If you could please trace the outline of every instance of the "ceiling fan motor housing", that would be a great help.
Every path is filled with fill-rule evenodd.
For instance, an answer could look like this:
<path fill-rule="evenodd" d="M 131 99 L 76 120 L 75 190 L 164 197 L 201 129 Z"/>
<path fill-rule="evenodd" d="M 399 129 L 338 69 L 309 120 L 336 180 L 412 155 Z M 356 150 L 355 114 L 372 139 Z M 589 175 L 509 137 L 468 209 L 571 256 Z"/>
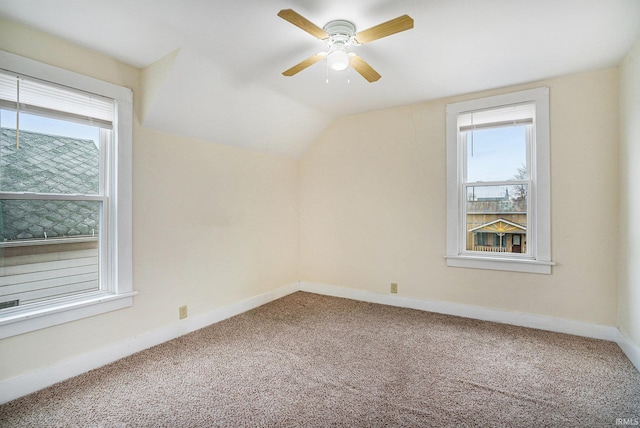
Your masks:
<path fill-rule="evenodd" d="M 352 22 L 344 20 L 334 20 L 326 24 L 323 29 L 329 36 L 327 41 L 331 50 L 338 49 L 345 49 L 352 44 L 355 33 L 355 26 Z"/>

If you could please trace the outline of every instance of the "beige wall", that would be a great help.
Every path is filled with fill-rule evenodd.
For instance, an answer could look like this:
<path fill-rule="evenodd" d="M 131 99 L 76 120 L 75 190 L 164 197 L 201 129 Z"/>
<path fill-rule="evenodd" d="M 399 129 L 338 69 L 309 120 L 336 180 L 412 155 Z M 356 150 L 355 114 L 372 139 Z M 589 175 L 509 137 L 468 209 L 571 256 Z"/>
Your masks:
<path fill-rule="evenodd" d="M 612 326 L 617 324 L 616 258 L 619 243 L 617 233 L 618 194 L 617 190 L 618 90 L 617 69 L 611 69 L 559 78 L 534 84 L 345 117 L 335 122 L 300 161 L 301 210 L 301 280 L 350 287 L 380 293 L 388 293 L 391 281 L 399 283 L 399 295 L 544 315 Z M 445 107 L 447 103 L 519 89 L 550 86 L 551 110 L 552 256 L 556 263 L 552 276 L 445 267 L 446 186 L 445 155 Z"/>
<path fill-rule="evenodd" d="M 223 305 L 295 282 L 298 278 L 298 166 L 295 160 L 193 140 L 141 128 L 135 117 L 133 142 L 133 261 L 134 289 L 138 292 L 133 307 L 54 327 L 0 340 L 0 381 L 107 346 L 178 321 L 178 306 L 188 305 L 190 318 Z M 0 49 L 132 88 L 139 103 L 139 70 L 93 52 L 5 20 L 0 20 Z"/>
<path fill-rule="evenodd" d="M 620 192 L 621 196 L 620 223 L 620 273 L 619 310 L 619 328 L 640 349 L 640 222 L 640 167 L 640 40 L 635 46 L 620 66 L 620 91 L 621 95 L 620 112 Z"/>

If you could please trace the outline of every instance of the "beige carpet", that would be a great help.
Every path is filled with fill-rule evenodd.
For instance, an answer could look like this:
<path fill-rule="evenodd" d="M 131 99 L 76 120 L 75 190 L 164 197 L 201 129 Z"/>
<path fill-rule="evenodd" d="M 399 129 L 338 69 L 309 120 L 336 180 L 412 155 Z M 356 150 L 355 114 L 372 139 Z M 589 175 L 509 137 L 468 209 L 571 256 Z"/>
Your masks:
<path fill-rule="evenodd" d="M 640 419 L 640 375 L 615 343 L 455 317 L 334 298 L 299 292 L 228 320 L 158 346 L 15 401 L 0 406 L 0 426 L 85 427 L 342 426 L 389 426 L 570 427 L 615 426 L 618 418 Z"/>

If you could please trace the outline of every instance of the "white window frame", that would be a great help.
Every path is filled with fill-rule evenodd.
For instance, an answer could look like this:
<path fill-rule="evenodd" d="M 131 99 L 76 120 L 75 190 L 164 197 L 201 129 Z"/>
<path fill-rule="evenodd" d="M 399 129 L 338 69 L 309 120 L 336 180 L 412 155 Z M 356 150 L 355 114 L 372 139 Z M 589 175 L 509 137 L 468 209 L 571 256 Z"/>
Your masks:
<path fill-rule="evenodd" d="M 555 263 L 551 261 L 550 211 L 549 88 L 544 87 L 449 104 L 446 109 L 447 195 L 447 241 L 446 258 L 447 266 L 545 274 L 551 274 L 551 268 Z M 463 132 L 458 130 L 458 118 L 461 114 L 525 103 L 535 103 L 535 117 L 528 150 L 529 162 L 529 198 L 528 207 L 527 254 L 470 252 L 464 247 L 466 228 L 464 201 L 465 143 L 466 139 Z"/>
<path fill-rule="evenodd" d="M 0 68 L 60 85 L 100 95 L 115 100 L 116 106 L 113 144 L 107 152 L 106 174 L 109 178 L 105 191 L 108 195 L 109 203 L 104 207 L 102 222 L 106 222 L 106 236 L 101 238 L 106 244 L 104 248 L 106 252 L 101 259 L 107 263 L 101 269 L 101 283 L 105 282 L 99 291 L 32 305 L 27 305 L 23 308 L 12 308 L 4 314 L 0 314 L 0 339 L 132 306 L 134 297 L 132 273 L 132 172 L 133 95 L 131 89 L 126 88 L 6 52 L 0 50 Z"/>

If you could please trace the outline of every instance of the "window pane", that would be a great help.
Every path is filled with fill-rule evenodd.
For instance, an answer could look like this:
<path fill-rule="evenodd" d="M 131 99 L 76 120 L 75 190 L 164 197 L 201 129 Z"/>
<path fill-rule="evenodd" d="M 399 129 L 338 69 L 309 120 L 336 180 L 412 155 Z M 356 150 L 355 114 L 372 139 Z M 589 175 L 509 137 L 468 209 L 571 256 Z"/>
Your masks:
<path fill-rule="evenodd" d="M 516 179 L 521 180 L 527 178 L 526 169 L 527 162 L 526 153 L 527 146 L 526 141 L 526 132 L 527 126 L 510 126 L 494 128 L 482 129 L 466 132 L 467 148 L 466 154 L 467 168 L 467 182 L 507 181 Z"/>
<path fill-rule="evenodd" d="M 512 186 L 467 186 L 466 191 L 466 251 L 522 253 L 526 253 L 527 213 L 527 205 L 528 185 L 514 185 Z"/>
<path fill-rule="evenodd" d="M 15 111 L 2 110 L 0 120 L 2 127 L 0 151 L 0 191 L 69 194 L 98 194 L 100 178 L 99 128 L 61 120 L 25 114 L 20 114 L 19 132 L 16 131 Z"/>
<path fill-rule="evenodd" d="M 59 297 L 99 290 L 99 222 L 100 202 L 90 201 L 12 200 L 0 200 L 0 279 L 0 309 L 13 306 L 18 306 Z"/>
<path fill-rule="evenodd" d="M 99 210 L 100 202 L 94 201 L 29 200 L 0 200 L 0 242 L 75 237 L 94 237 L 98 235 L 99 229 Z"/>

